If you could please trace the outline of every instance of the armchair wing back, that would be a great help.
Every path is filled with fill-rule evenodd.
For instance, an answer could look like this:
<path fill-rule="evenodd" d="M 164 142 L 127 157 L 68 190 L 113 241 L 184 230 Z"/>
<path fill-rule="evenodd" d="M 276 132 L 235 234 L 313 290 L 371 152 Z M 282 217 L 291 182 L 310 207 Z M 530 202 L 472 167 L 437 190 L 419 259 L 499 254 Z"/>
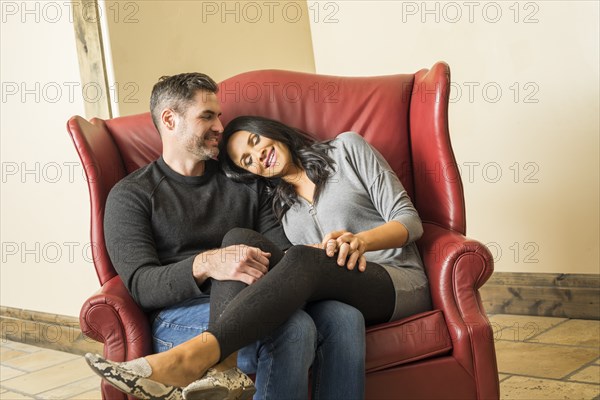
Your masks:
<path fill-rule="evenodd" d="M 366 395 L 367 399 L 499 399 L 498 374 L 491 326 L 484 312 L 478 290 L 493 273 L 493 259 L 487 248 L 480 243 L 466 237 L 465 207 L 462 183 L 452 149 L 448 127 L 449 67 L 441 62 L 416 73 L 375 77 L 340 77 L 275 70 L 254 71 L 235 76 L 220 83 L 219 97 L 222 105 L 224 124 L 239 115 L 258 115 L 280 120 L 323 139 L 332 138 L 344 131 L 356 131 L 379 150 L 402 180 L 424 222 L 425 233 L 418 243 L 430 282 L 433 310 L 391 323 L 370 327 L 367 332 Z M 122 177 L 157 158 L 162 150 L 160 138 L 148 113 L 105 120 L 93 119 L 89 122 L 77 116 L 70 119 L 67 126 L 88 178 L 91 208 L 91 235 L 95 266 L 102 289 L 84 303 L 79 317 L 84 334 L 104 343 L 104 356 L 112 360 L 125 362 L 152 352 L 149 319 L 132 300 L 110 262 L 105 248 L 103 226 L 104 205 L 110 189 Z M 109 386 L 102 386 L 104 399 L 126 399 L 124 395 Z"/>

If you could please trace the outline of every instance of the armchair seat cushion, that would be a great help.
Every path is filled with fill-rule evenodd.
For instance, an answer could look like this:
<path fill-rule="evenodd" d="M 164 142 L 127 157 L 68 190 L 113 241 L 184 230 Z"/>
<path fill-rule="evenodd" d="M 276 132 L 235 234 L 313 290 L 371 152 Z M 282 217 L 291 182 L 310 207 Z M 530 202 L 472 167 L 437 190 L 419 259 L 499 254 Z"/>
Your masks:
<path fill-rule="evenodd" d="M 376 371 L 416 361 L 450 353 L 452 349 L 452 343 L 443 314 L 441 310 L 434 310 L 392 322 L 375 326 L 367 330 L 366 341 L 366 369 L 367 373 Z"/>

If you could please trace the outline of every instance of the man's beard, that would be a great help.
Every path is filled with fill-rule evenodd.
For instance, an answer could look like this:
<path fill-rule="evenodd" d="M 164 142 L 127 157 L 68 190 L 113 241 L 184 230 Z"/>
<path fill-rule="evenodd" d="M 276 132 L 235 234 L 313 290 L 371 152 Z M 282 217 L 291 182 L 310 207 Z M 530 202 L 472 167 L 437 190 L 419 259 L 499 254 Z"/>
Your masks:
<path fill-rule="evenodd" d="M 212 134 L 210 132 L 205 134 L 201 139 L 195 136 L 191 137 L 186 145 L 186 149 L 197 157 L 201 160 L 205 161 L 206 160 L 212 159 L 217 157 L 219 153 L 218 147 L 209 146 L 209 147 L 204 144 L 205 140 Z"/>

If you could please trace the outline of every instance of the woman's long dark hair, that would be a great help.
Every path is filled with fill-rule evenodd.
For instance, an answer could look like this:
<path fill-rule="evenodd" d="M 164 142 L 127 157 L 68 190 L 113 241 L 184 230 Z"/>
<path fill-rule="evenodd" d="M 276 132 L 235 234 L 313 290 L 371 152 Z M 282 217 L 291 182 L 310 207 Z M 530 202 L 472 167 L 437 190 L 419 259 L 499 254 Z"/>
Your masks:
<path fill-rule="evenodd" d="M 264 180 L 268 191 L 273 197 L 273 211 L 280 222 L 285 213 L 297 200 L 297 195 L 292 185 L 280 178 L 272 178 L 268 179 L 254 174 L 239 167 L 232 161 L 227 152 L 227 145 L 232 135 L 239 131 L 246 131 L 278 141 L 287 146 L 291 154 L 292 161 L 296 166 L 305 170 L 309 179 L 315 184 L 314 200 L 316 204 L 322 187 L 334 170 L 334 161 L 327 153 L 333 146 L 328 142 L 318 142 L 312 137 L 303 131 L 293 128 L 275 120 L 256 116 L 241 116 L 232 120 L 224 130 L 220 144 L 219 158 L 221 166 L 227 177 L 237 182 L 249 182 L 257 180 Z"/>

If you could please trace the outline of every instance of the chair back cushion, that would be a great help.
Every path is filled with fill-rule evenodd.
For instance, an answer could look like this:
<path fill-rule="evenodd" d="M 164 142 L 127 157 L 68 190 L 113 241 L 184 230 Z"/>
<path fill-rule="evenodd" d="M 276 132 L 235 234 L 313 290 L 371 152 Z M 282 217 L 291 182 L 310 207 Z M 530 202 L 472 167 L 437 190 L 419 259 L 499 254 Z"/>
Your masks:
<path fill-rule="evenodd" d="M 144 166 L 157 159 L 162 152 L 162 144 L 160 136 L 151 119 L 150 113 L 145 113 L 136 115 L 111 119 L 106 121 L 106 125 L 119 149 L 125 167 L 128 174 L 143 166 Z"/>

